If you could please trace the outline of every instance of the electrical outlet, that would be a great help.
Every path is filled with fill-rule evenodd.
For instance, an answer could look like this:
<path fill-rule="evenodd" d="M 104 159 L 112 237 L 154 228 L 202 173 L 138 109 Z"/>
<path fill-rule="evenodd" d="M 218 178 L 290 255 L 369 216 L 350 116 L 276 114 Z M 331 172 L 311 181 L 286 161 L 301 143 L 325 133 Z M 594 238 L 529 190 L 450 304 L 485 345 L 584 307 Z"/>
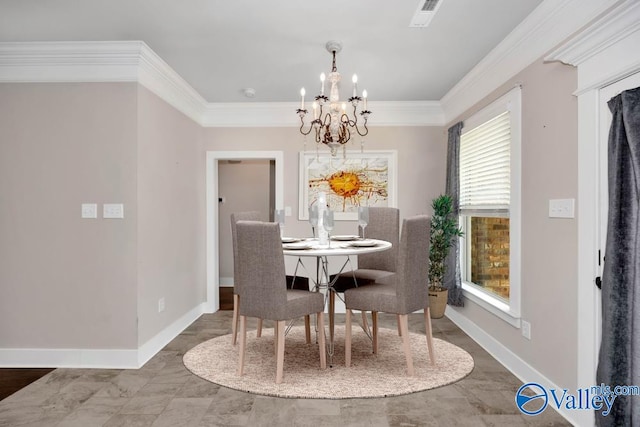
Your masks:
<path fill-rule="evenodd" d="M 521 323 L 521 328 L 522 336 L 526 337 L 525 338 L 530 340 L 531 338 L 531 326 L 530 322 L 522 320 Z"/>
<path fill-rule="evenodd" d="M 285 216 L 291 216 L 292 214 L 292 210 L 290 206 L 286 206 L 285 209 Z"/>
<path fill-rule="evenodd" d="M 164 311 L 165 309 L 165 298 L 163 297 L 158 300 L 158 311 L 159 313 Z"/>

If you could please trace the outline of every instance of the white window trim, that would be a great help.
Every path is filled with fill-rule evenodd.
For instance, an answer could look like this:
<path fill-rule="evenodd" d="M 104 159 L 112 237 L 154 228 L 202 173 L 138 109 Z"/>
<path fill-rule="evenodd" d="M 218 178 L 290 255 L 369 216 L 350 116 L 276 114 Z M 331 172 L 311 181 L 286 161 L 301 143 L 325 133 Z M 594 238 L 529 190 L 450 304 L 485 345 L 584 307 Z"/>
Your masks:
<path fill-rule="evenodd" d="M 522 119 L 521 108 L 521 86 L 516 87 L 483 109 L 464 121 L 463 129 L 472 129 L 489 120 L 507 109 L 511 111 L 511 188 L 510 210 L 509 214 L 510 222 L 510 273 L 510 297 L 508 303 L 482 290 L 478 286 L 463 280 L 462 283 L 463 295 L 468 299 L 516 328 L 520 328 L 521 308 L 521 187 L 521 138 L 522 130 L 521 123 Z M 460 251 L 460 265 L 464 272 L 467 267 L 464 263 L 463 251 Z M 459 247 L 464 248 L 466 244 L 463 236 Z"/>

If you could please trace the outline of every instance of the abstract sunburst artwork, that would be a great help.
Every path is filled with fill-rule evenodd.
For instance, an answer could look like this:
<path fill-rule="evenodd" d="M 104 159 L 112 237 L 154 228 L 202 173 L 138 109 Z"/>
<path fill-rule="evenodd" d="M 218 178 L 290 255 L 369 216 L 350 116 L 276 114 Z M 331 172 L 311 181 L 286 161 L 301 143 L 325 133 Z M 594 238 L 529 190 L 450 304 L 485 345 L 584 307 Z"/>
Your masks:
<path fill-rule="evenodd" d="M 339 220 L 352 220 L 357 219 L 357 207 L 362 206 L 395 206 L 395 187 L 396 151 L 352 152 L 347 152 L 346 158 L 318 154 L 314 152 L 300 153 L 300 199 L 299 220 L 308 219 L 308 206 L 316 203 L 318 193 L 322 191 L 326 193 L 328 204 Z"/>

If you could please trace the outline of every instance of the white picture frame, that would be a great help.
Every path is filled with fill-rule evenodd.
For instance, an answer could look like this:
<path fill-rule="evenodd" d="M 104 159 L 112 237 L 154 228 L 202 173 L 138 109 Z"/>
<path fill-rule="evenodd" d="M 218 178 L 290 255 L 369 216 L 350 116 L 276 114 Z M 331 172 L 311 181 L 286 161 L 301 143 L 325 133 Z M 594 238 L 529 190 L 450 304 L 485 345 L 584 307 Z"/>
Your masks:
<path fill-rule="evenodd" d="M 339 149 L 339 154 L 334 158 L 327 152 L 321 153 L 315 152 L 300 152 L 299 159 L 299 220 L 308 220 L 308 207 L 316 202 L 318 193 L 323 190 L 327 197 L 327 203 L 333 211 L 336 220 L 357 220 L 357 206 L 384 207 L 397 207 L 397 150 L 373 151 L 347 151 L 345 158 Z"/>

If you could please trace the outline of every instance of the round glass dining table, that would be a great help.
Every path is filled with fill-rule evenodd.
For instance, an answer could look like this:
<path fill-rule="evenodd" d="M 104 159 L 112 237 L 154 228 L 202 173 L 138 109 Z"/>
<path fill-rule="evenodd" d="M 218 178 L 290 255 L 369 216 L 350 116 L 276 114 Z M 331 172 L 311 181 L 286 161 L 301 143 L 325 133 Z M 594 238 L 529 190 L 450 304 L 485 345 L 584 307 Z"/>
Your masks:
<path fill-rule="evenodd" d="M 310 238 L 303 239 L 289 238 L 283 238 L 283 255 L 298 257 L 294 275 L 296 275 L 300 266 L 306 270 L 301 260 L 302 257 L 316 257 L 316 278 L 309 277 L 314 284 L 314 291 L 326 290 L 325 301 L 329 300 L 329 339 L 327 340 L 329 361 L 331 365 L 334 347 L 333 343 L 335 308 L 333 295 L 329 297 L 330 293 L 337 294 L 333 287 L 338 276 L 343 273 L 347 265 L 351 265 L 350 256 L 355 256 L 389 250 L 393 245 L 388 241 L 373 239 L 362 239 L 356 236 L 334 236 L 329 240 L 329 244 L 321 245 L 318 239 Z M 329 271 L 329 257 L 348 256 L 346 260 L 332 280 Z M 354 277 L 355 286 L 358 285 Z"/>

